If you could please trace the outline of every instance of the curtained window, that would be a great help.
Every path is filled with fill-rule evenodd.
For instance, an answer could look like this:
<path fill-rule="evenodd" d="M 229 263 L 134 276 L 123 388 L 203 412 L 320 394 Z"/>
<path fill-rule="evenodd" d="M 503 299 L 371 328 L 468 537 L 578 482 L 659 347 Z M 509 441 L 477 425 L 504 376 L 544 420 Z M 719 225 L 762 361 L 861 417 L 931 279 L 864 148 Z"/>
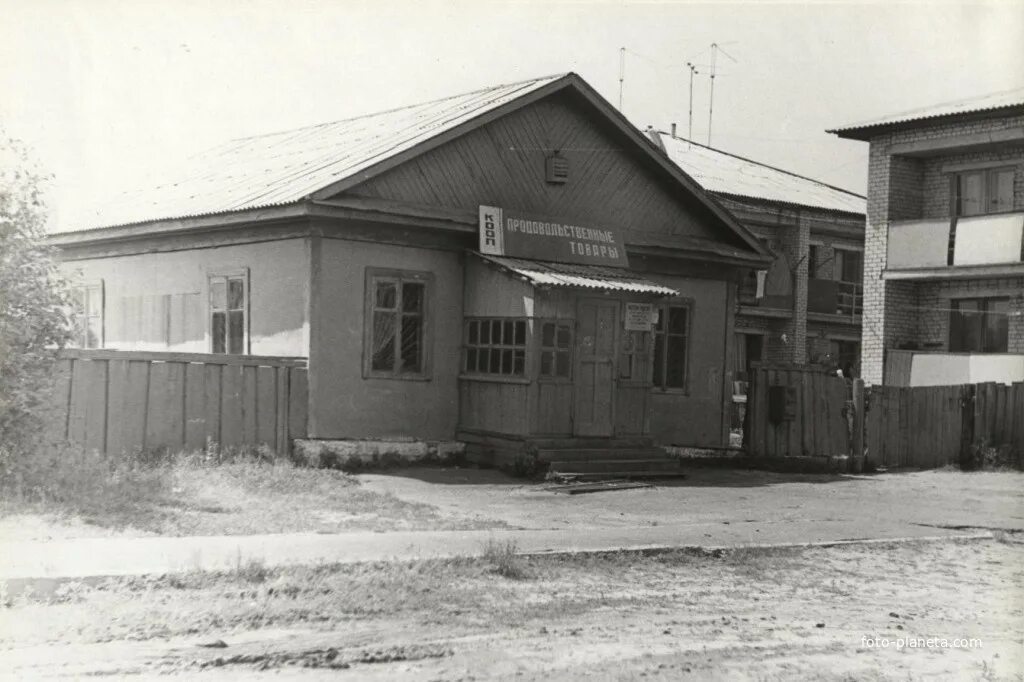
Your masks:
<path fill-rule="evenodd" d="M 428 300 L 431 277 L 428 273 L 377 270 L 369 269 L 367 278 L 366 330 L 364 375 L 368 377 L 428 379 L 427 329 L 428 315 Z"/>

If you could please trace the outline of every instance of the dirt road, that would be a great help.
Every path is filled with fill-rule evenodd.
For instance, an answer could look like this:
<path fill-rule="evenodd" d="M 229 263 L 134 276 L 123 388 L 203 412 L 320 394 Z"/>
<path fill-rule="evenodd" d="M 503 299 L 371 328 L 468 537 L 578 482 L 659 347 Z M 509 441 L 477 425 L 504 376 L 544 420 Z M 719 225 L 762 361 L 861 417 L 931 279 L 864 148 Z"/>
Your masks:
<path fill-rule="evenodd" d="M 1024 546 L 1008 536 L 996 541 L 942 542 L 765 551 L 743 550 L 721 554 L 670 553 L 653 556 L 623 555 L 517 558 L 499 554 L 485 558 L 382 566 L 266 570 L 254 565 L 222 576 L 199 575 L 111 583 L 103 589 L 69 589 L 54 602 L 19 601 L 0 611 L 0 667 L 10 680 L 113 675 L 141 679 L 171 675 L 208 680 L 320 678 L 385 680 L 558 679 L 896 679 L 1017 680 L 1024 671 Z M 962 647 L 927 646 L 927 638 L 964 639 Z"/>

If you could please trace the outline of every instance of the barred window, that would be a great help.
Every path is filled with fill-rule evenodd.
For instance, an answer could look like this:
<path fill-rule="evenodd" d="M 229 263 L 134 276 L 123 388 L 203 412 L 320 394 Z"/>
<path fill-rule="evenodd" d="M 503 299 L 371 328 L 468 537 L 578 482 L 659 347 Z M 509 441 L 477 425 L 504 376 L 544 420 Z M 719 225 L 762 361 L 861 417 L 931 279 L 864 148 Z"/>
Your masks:
<path fill-rule="evenodd" d="M 570 378 L 571 374 L 571 363 L 572 323 L 564 321 L 548 321 L 541 324 L 540 377 Z"/>
<path fill-rule="evenodd" d="M 496 318 L 468 319 L 465 325 L 464 371 L 468 374 L 479 374 L 520 377 L 525 375 L 525 364 L 527 341 L 527 325 L 525 319 Z"/>

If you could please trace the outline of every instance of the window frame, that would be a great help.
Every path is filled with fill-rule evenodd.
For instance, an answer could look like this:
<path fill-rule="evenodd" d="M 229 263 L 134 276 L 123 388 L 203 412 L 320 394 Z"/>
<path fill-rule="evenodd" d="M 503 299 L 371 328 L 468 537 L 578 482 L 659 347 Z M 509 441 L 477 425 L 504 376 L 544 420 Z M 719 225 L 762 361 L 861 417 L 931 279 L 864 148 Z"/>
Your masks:
<path fill-rule="evenodd" d="M 529 380 L 531 348 L 530 318 L 522 316 L 470 316 L 463 319 L 462 341 L 460 359 L 460 377 L 485 381 L 516 382 Z M 513 361 L 511 373 L 474 370 L 470 371 L 467 366 L 470 350 L 478 351 L 486 350 L 490 353 L 508 351 L 512 352 Z M 502 343 L 494 343 L 492 334 L 487 343 L 481 343 L 479 333 L 483 322 L 489 326 L 498 323 L 503 330 L 506 323 L 512 323 L 513 335 L 512 343 L 504 343 L 504 331 L 502 331 Z M 518 350 L 522 352 L 522 369 L 520 373 L 515 373 L 515 354 Z M 522 343 L 515 343 L 515 326 L 522 323 L 523 329 Z M 478 335 L 476 343 L 470 343 L 470 329 L 473 324 L 477 325 Z"/>
<path fill-rule="evenodd" d="M 573 318 L 537 318 L 535 322 L 537 326 L 536 339 L 537 355 L 535 372 L 538 382 L 553 384 L 571 384 L 574 380 L 575 373 L 576 343 L 576 331 L 577 321 Z M 557 367 L 557 357 L 559 352 L 568 352 L 568 374 L 564 376 L 543 373 L 543 358 L 546 353 L 552 353 L 553 367 Z M 555 345 L 549 346 L 544 344 L 543 333 L 545 324 L 555 324 L 554 337 Z M 568 348 L 558 347 L 558 335 L 559 327 L 565 327 L 569 334 Z"/>
<path fill-rule="evenodd" d="M 105 311 L 106 307 L 105 292 L 105 283 L 103 279 L 77 283 L 72 288 L 74 297 L 81 295 L 83 304 L 80 311 L 76 300 L 72 299 L 72 318 L 74 322 L 73 328 L 75 333 L 74 340 L 77 348 L 88 350 L 101 349 L 105 347 Z M 88 346 L 89 332 L 89 318 L 98 318 L 98 329 L 97 346 Z M 98 290 L 99 308 L 97 313 L 92 314 L 89 304 L 89 290 Z"/>
<path fill-rule="evenodd" d="M 692 334 L 694 312 L 696 307 L 694 299 L 674 299 L 657 305 L 659 313 L 659 321 L 652 330 L 651 347 L 651 390 L 661 393 L 672 393 L 688 395 L 690 389 Z M 667 327 L 670 308 L 681 308 L 686 310 L 684 358 L 682 386 L 666 386 L 668 361 Z M 662 376 L 660 385 L 656 370 L 658 365 L 658 334 L 666 336 L 666 341 L 663 345 L 661 364 Z M 658 325 L 664 319 L 665 331 L 658 331 Z"/>
<path fill-rule="evenodd" d="M 995 313 L 989 313 L 989 305 L 994 302 L 1004 302 L 1009 307 L 1012 299 L 1008 296 L 984 296 L 982 297 L 967 297 L 950 299 L 949 303 L 950 307 L 947 350 L 951 353 L 982 354 L 1003 354 L 1008 352 L 1010 335 L 1008 328 L 1004 344 L 1002 344 L 1003 350 L 984 350 L 987 344 L 988 316 Z M 954 317 L 960 315 L 960 306 L 967 302 L 978 302 L 980 309 L 977 313 L 981 319 L 981 328 L 980 349 L 975 350 L 963 349 L 959 338 L 954 351 Z"/>
<path fill-rule="evenodd" d="M 1016 183 L 1017 167 L 1013 164 L 988 167 L 976 168 L 966 168 L 950 172 L 950 210 L 953 217 L 958 218 L 967 218 L 990 215 L 996 215 L 1015 212 L 1014 199 L 1014 184 Z M 963 213 L 962 185 L 963 179 L 971 176 L 978 176 L 980 180 L 980 200 L 982 204 L 981 209 L 978 213 L 967 214 Z M 994 193 L 998 191 L 998 182 L 996 178 L 1003 173 L 1009 173 L 1011 177 L 1009 201 L 1009 207 L 998 211 L 992 209 Z"/>
<path fill-rule="evenodd" d="M 222 355 L 251 355 L 250 311 L 251 303 L 251 288 L 249 268 L 212 268 L 207 270 L 205 298 L 205 336 L 207 352 L 211 354 Z M 243 300 L 242 305 L 243 325 L 242 353 L 230 353 L 230 309 L 225 302 L 225 351 L 221 354 L 214 350 L 213 318 L 214 310 L 211 298 L 213 281 L 222 278 L 225 282 L 225 293 L 227 297 L 230 286 L 229 282 L 233 279 L 241 279 L 243 286 Z M 167 331 L 169 341 L 169 327 Z"/>
<path fill-rule="evenodd" d="M 362 355 L 362 376 L 364 380 L 375 379 L 410 381 L 430 381 L 432 377 L 433 335 L 432 308 L 431 304 L 434 286 L 434 276 L 432 272 L 389 268 L 366 267 L 364 278 L 363 344 Z M 400 359 L 401 349 L 402 283 L 418 283 L 424 286 L 422 309 L 420 313 L 421 325 L 421 349 L 422 355 L 419 372 L 402 372 L 398 367 L 398 361 L 395 369 L 383 370 L 373 368 L 373 342 L 376 283 L 379 280 L 385 281 L 389 280 L 397 282 L 396 311 L 398 322 L 395 332 L 396 341 L 395 346 L 396 361 Z"/>

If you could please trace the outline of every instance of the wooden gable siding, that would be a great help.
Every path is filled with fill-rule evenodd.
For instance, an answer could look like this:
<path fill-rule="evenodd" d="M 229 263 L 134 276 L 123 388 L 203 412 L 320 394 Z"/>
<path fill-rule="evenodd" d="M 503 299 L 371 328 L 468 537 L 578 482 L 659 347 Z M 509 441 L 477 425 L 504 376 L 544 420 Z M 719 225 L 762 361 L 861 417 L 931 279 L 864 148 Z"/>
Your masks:
<path fill-rule="evenodd" d="M 628 140 L 613 132 L 612 125 L 601 125 L 568 93 L 557 93 L 477 129 L 351 189 L 345 194 L 433 206 L 473 209 L 482 204 L 577 221 L 583 224 L 613 226 L 626 230 L 631 241 L 644 242 L 644 236 L 682 235 L 739 244 L 743 243 L 691 195 L 656 168 Z M 569 161 L 569 181 L 564 184 L 545 183 L 545 156 L 554 149 Z"/>

